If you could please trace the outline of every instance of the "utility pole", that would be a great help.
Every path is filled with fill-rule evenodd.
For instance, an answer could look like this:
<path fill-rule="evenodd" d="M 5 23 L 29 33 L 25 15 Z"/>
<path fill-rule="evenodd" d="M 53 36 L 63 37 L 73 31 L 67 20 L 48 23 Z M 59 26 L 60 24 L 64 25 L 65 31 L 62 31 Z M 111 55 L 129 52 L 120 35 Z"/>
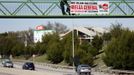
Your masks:
<path fill-rule="evenodd" d="M 27 46 L 27 35 L 25 33 L 25 41 L 24 42 L 26 48 Z"/>
<path fill-rule="evenodd" d="M 72 35 L 72 51 L 73 63 L 73 68 L 74 66 L 74 26 L 73 24 Z"/>

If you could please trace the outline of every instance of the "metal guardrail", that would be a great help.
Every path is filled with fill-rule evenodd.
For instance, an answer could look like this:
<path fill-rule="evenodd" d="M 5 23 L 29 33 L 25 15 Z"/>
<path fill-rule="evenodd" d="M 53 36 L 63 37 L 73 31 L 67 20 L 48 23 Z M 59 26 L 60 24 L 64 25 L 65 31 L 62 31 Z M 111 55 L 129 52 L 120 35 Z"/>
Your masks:
<path fill-rule="evenodd" d="M 35 0 L 14 0 L 16 1 L 12 0 L 11 1 L 9 0 L 0 0 L 0 16 L 62 16 L 61 9 L 60 10 L 59 0 L 54 1 L 54 0 L 49 1 L 49 0 L 40 1 L 40 0 L 39 1 Z M 134 16 L 134 1 L 132 0 L 131 1 L 127 0 L 109 0 L 110 2 L 110 11 L 109 15 L 105 15 L 108 16 Z M 97 15 L 90 15 L 93 16 L 99 16 Z M 95 1 L 99 1 L 97 0 L 92 0 Z M 103 1 L 107 1 L 105 0 L 100 0 Z M 74 0 L 76 1 L 78 0 Z"/>
<path fill-rule="evenodd" d="M 130 70 L 117 70 L 117 69 L 111 69 L 111 68 L 103 69 L 103 70 L 102 69 L 94 69 L 93 67 L 92 71 L 94 71 L 94 72 L 104 72 L 104 73 L 109 73 L 110 75 L 112 74 L 112 75 L 134 75 L 134 71 L 130 71 Z M 74 67 L 71 66 L 63 66 L 64 65 L 48 64 L 48 63 L 39 63 L 39 62 L 34 62 L 35 64 L 41 65 L 41 66 L 47 66 L 47 67 L 50 67 L 55 69 L 72 69 L 73 71 Z M 14 62 L 21 62 L 22 63 L 22 62 L 27 62 L 27 60 L 13 60 Z M 30 61 L 30 62 L 33 62 L 33 61 Z M 29 61 L 29 60 L 28 60 Z"/>
<path fill-rule="evenodd" d="M 97 72 L 101 72 L 106 73 L 110 75 L 134 75 L 134 70 L 125 70 L 113 69 L 110 67 L 104 67 L 106 68 L 103 67 L 101 68 L 93 68 L 93 71 Z"/>
<path fill-rule="evenodd" d="M 39 65 L 46 66 L 57 69 L 75 69 L 73 67 L 69 66 L 65 66 L 52 64 L 40 63 L 34 62 Z"/>
<path fill-rule="evenodd" d="M 110 70 L 112 74 L 119 75 L 134 75 L 134 71 L 126 70 Z"/>
<path fill-rule="evenodd" d="M 37 62 L 26 60 L 12 60 L 15 62 L 22 62 L 20 63 L 29 62 L 34 62 L 34 63 L 39 65 L 44 66 L 50 67 L 56 69 L 74 69 L 74 67 L 70 66 L 57 65 L 56 64 L 44 63 Z"/>

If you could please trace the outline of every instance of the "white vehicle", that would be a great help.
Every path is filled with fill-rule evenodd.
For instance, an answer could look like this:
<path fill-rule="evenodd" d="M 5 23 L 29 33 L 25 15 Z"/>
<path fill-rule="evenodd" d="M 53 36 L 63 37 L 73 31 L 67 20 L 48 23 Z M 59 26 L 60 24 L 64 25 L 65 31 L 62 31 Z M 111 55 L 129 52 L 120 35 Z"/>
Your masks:
<path fill-rule="evenodd" d="M 90 75 L 91 75 L 91 67 L 90 66 L 85 64 L 81 64 L 80 66 L 79 64 L 76 70 L 76 71 L 78 74 L 79 75 L 83 74 Z"/>
<path fill-rule="evenodd" d="M 9 59 L 4 59 L 2 62 L 3 67 L 8 67 L 13 68 L 13 64 L 11 60 Z"/>

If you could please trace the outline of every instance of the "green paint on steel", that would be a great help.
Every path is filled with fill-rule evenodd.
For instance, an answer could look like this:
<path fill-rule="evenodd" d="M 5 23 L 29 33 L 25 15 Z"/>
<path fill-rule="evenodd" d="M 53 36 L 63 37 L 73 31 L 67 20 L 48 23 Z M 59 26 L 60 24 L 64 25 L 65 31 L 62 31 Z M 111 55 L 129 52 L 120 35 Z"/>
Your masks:
<path fill-rule="evenodd" d="M 27 4 L 25 3 L 21 3 L 23 4 L 19 6 L 16 11 L 14 15 L 15 15 Z"/>
<path fill-rule="evenodd" d="M 43 14 L 44 15 L 49 11 L 54 4 L 51 4 L 46 10 Z"/>
<path fill-rule="evenodd" d="M 36 4 L 34 2 L 31 2 L 42 14 L 44 13 L 39 9 L 41 8 L 38 8 Z"/>
<path fill-rule="evenodd" d="M 115 2 L 115 5 L 126 15 L 127 15 L 122 9 L 122 7 L 121 9 L 119 5 L 121 4 L 117 5 Z"/>
<path fill-rule="evenodd" d="M 20 4 L 16 10 L 12 13 L 12 15 L 16 15 L 16 14 L 20 9 L 21 7 L 22 9 L 22 5 L 23 7 L 25 3 L 21 3 L 23 4 Z"/>
<path fill-rule="evenodd" d="M 112 2 L 109 7 L 110 9 L 113 5 L 113 4 Z"/>
<path fill-rule="evenodd" d="M 56 7 L 56 3 L 48 12 L 46 15 L 47 15 Z"/>
<path fill-rule="evenodd" d="M 39 15 L 27 4 L 26 4 L 31 11 L 36 15 Z"/>
<path fill-rule="evenodd" d="M 3 11 L 2 11 L 1 7 L 0 10 L 5 16 L 7 14 Z M 1 3 L 0 2 L 0 4 L 1 4 Z"/>
<path fill-rule="evenodd" d="M 127 4 L 127 5 L 133 12 L 130 14 L 133 15 L 134 13 L 134 9 L 124 0 L 122 1 Z"/>
<path fill-rule="evenodd" d="M 39 13 L 41 13 L 40 17 L 41 16 L 51 16 L 50 12 L 51 13 L 55 11 L 52 10 L 55 9 L 57 6 L 58 11 L 59 11 L 61 12 L 59 4 L 59 1 L 48 1 L 50 0 L 41 2 L 39 1 L 35 1 L 37 2 L 30 0 L 23 1 L 19 1 L 15 0 L 17 1 L 0 1 L 0 6 L 3 8 L 0 8 L 0 12 L 1 10 L 0 16 L 20 16 L 18 15 L 22 8 L 25 6 L 26 6 L 28 10 L 29 8 L 31 12 L 32 11 L 34 15 L 35 16 L 39 16 Z M 114 12 L 119 11 L 119 15 L 122 16 L 127 16 L 129 15 L 134 16 L 134 6 L 129 5 L 131 4 L 134 4 L 134 1 L 131 1 L 121 0 L 119 1 L 109 1 L 110 3 L 110 7 L 109 5 L 110 10 L 109 15 L 105 15 L 108 16 L 112 16 L 110 15 L 114 16 L 114 15 L 116 16 L 117 14 L 114 14 Z M 9 8 L 3 4 L 7 4 L 5 3 L 9 3 L 10 6 L 10 3 L 18 3 L 21 5 L 18 5 L 16 9 L 12 12 L 9 10 L 8 10 Z M 45 6 L 45 4 L 49 4 L 45 10 L 46 11 L 41 10 L 41 8 L 36 4 L 42 4 L 42 2 Z M 125 6 L 129 7 L 127 8 L 133 12 L 129 12 L 127 11 L 122 7 Z M 55 14 L 51 14 L 53 15 L 60 16 L 56 14 L 59 14 L 57 13 L 53 13 Z M 98 15 L 92 15 L 95 16 L 100 16 Z M 96 1 L 98 0 L 94 0 L 92 1 Z M 28 11 L 25 12 L 28 13 Z M 24 14 L 23 14 L 24 16 L 26 15 Z M 33 6 L 34 8 L 31 7 Z M 122 4 L 123 6 L 121 6 Z M 90 16 L 92 16 L 91 14 Z M 69 2 L 70 4 L 70 1 Z M 117 9 L 119 10 L 116 10 Z M 129 13 L 126 13 L 127 12 Z M 124 14 L 121 14 L 122 13 Z"/>
<path fill-rule="evenodd" d="M 3 8 L 11 15 L 11 12 L 1 3 L 0 3 Z"/>
<path fill-rule="evenodd" d="M 114 12 L 117 7 L 115 6 L 115 8 L 109 13 L 112 14 Z M 115 5 L 115 3 L 114 1 L 112 4 Z M 117 4 L 120 5 L 120 3 Z"/>

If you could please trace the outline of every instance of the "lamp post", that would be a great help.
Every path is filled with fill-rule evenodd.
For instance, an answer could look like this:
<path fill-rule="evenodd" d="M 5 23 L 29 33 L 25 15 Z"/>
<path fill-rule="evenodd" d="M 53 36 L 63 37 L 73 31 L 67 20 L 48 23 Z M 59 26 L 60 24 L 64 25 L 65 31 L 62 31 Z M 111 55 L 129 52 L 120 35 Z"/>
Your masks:
<path fill-rule="evenodd" d="M 74 66 L 74 26 L 73 24 L 72 35 L 72 51 L 73 63 L 73 68 Z"/>

